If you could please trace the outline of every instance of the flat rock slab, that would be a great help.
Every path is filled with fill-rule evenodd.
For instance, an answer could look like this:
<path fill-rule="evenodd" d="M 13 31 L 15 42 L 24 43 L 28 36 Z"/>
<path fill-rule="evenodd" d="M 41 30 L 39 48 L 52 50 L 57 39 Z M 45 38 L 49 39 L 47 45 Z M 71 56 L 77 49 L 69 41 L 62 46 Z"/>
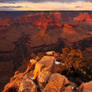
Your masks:
<path fill-rule="evenodd" d="M 64 85 L 64 84 L 69 83 L 69 82 L 66 77 L 63 76 L 58 73 L 53 73 L 55 74 L 52 74 L 48 82 L 48 84 L 47 84 L 42 92 L 59 92 L 63 91 Z"/>
<path fill-rule="evenodd" d="M 92 92 L 92 81 L 89 82 L 81 84 L 80 89 L 80 91 L 78 92 Z"/>
<path fill-rule="evenodd" d="M 46 70 L 44 71 L 52 71 L 53 66 L 55 61 L 55 58 L 52 56 L 46 56 L 42 57 L 42 59 L 38 62 L 41 63 L 44 67 L 42 68 Z"/>

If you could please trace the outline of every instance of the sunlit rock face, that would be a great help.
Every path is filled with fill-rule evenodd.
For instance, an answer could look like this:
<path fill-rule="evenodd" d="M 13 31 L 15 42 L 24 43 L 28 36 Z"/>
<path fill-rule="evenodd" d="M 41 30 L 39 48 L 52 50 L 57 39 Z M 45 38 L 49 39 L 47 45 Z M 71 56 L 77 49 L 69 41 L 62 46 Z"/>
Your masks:
<path fill-rule="evenodd" d="M 68 84 L 70 82 L 67 80 L 68 79 L 63 76 L 57 73 L 53 74 L 52 74 L 48 82 L 48 83 L 45 87 L 43 91 L 44 92 L 52 92 L 50 91 L 55 92 L 57 92 L 55 91 L 60 92 L 62 90 L 63 90 L 63 86 L 66 84 Z M 63 85 L 64 82 L 65 84 Z M 65 91 L 63 91 L 63 92 L 64 92 Z"/>
<path fill-rule="evenodd" d="M 61 52 L 61 49 L 64 47 L 71 46 L 82 49 L 85 56 L 89 61 L 90 64 L 92 57 L 91 58 L 92 50 L 92 27 L 91 22 L 90 24 L 86 21 L 91 21 L 92 15 L 88 13 L 66 12 L 60 12 L 56 11 L 58 12 L 30 12 L 19 15 L 19 17 L 13 18 L 10 16 L 8 16 L 0 14 L 0 64 L 1 68 L 0 69 L 0 75 L 2 75 L 2 77 L 0 79 L 0 84 L 4 85 L 5 84 L 9 81 L 10 76 L 12 76 L 13 75 L 15 70 L 18 69 L 22 71 L 26 68 L 26 63 L 32 55 L 40 51 L 46 51 L 53 50 Z M 82 18 L 82 22 L 77 22 L 77 20 L 80 21 L 81 16 L 83 19 Z M 6 71 L 9 72 L 7 75 Z M 85 18 L 85 24 L 83 21 L 84 21 Z M 15 16 L 14 14 L 13 16 Z M 9 69 L 10 67 L 10 71 Z"/>
<path fill-rule="evenodd" d="M 80 70 L 81 70 L 80 68 L 75 70 L 71 68 L 73 70 L 69 71 L 71 70 L 68 70 L 65 76 L 63 73 L 64 73 L 66 69 L 67 71 L 66 65 L 66 64 L 67 63 L 63 62 L 65 65 L 62 64 L 62 59 L 61 57 L 61 61 L 57 61 L 60 62 L 60 65 L 58 65 L 54 62 L 56 62 L 55 59 L 57 59 L 61 56 L 62 56 L 61 52 L 59 56 L 59 53 L 58 55 L 57 52 L 53 51 L 55 53 L 51 55 L 48 55 L 48 52 L 44 52 L 44 54 L 41 54 L 36 57 L 34 57 L 34 60 L 37 60 L 33 66 L 32 59 L 33 61 L 32 57 L 30 60 L 32 61 L 26 66 L 28 68 L 24 70 L 25 71 L 21 73 L 20 71 L 16 71 L 13 77 L 11 77 L 9 83 L 5 85 L 5 86 L 2 92 L 62 92 L 60 91 L 65 92 L 85 92 L 92 91 L 92 80 L 91 82 L 92 78 L 92 75 L 89 76 L 91 76 L 91 80 L 89 82 L 81 82 L 81 85 L 78 85 L 78 82 L 83 79 L 84 75 L 82 77 L 82 79 L 81 79 L 80 75 L 81 76 L 80 71 L 79 76 L 71 76 L 72 75 L 76 72 L 76 73 Z M 38 61 L 37 57 L 41 58 Z M 72 79 L 72 78 L 75 78 L 73 82 Z M 34 75 L 36 74 L 36 76 L 34 79 Z M 57 69 L 60 68 L 61 70 L 61 71 Z M 33 67 L 29 66 L 32 65 Z M 88 67 L 87 65 L 85 68 Z M 56 58 L 56 53 L 57 55 L 57 56 Z M 59 66 L 58 67 L 55 67 L 56 66 Z M 63 65 L 64 66 L 64 70 L 63 67 Z M 86 70 L 85 72 L 87 73 Z M 50 52 L 52 52 L 51 50 Z M 51 67 L 53 66 L 54 66 L 54 67 Z M 71 78 L 71 80 L 69 79 Z M 62 70 L 63 69 L 63 72 Z M 68 73 L 68 76 L 67 75 Z M 85 78 L 84 80 L 85 81 Z M 70 78 L 69 77 L 70 76 Z"/>
<path fill-rule="evenodd" d="M 82 91 L 83 92 L 88 92 L 92 91 L 92 86 L 91 88 L 92 82 L 92 81 L 89 82 L 81 84 L 80 88 L 80 92 Z"/>
<path fill-rule="evenodd" d="M 50 91 L 54 92 L 54 90 L 58 90 L 56 91 L 59 92 L 63 89 L 64 85 L 69 84 L 70 82 L 66 77 L 58 73 L 53 73 L 53 71 L 52 73 L 53 69 L 52 67 L 55 63 L 54 64 L 55 60 L 54 56 L 50 56 L 46 55 L 48 56 L 44 56 L 34 65 L 36 66 L 33 66 L 37 68 L 31 69 L 33 70 L 26 72 L 28 73 L 23 72 L 25 73 L 21 73 L 17 71 L 16 71 L 14 76 L 10 79 L 10 81 L 5 87 L 3 91 L 4 92 L 12 92 L 10 91 L 19 92 L 48 92 Z M 40 73 L 37 73 L 37 80 L 32 78 L 34 77 L 33 76 L 35 71 L 39 71 L 40 66 L 42 65 L 39 65 L 39 67 L 36 67 L 38 65 L 38 63 L 42 64 L 43 66 L 43 68 L 41 68 Z M 53 89 L 54 88 L 56 89 Z"/>
<path fill-rule="evenodd" d="M 92 16 L 90 14 L 86 13 L 80 13 L 76 18 L 75 16 L 74 21 L 85 22 L 92 22 Z"/>

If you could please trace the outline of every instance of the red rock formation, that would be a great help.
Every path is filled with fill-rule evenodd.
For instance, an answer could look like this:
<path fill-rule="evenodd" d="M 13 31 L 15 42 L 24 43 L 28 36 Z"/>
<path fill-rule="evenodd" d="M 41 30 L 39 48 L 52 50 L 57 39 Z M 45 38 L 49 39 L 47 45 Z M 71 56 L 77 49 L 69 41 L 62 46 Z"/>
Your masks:
<path fill-rule="evenodd" d="M 73 29 L 71 28 L 73 27 L 68 24 L 64 24 L 64 27 L 68 29 Z"/>
<path fill-rule="evenodd" d="M 34 26 L 38 27 L 42 27 L 41 34 L 42 36 L 45 35 L 46 30 L 48 27 L 48 25 L 53 26 L 57 25 L 55 26 L 60 27 L 61 27 L 61 12 L 51 12 L 47 13 L 41 12 L 42 13 L 29 14 L 22 16 L 17 20 L 18 22 L 18 23 L 22 24 L 29 23 L 33 25 Z"/>
<path fill-rule="evenodd" d="M 54 63 L 55 60 L 53 56 L 43 56 L 41 60 L 40 60 L 34 65 L 37 66 L 39 62 L 40 63 L 43 64 L 43 67 L 41 71 L 40 70 L 40 74 L 39 72 L 37 78 L 38 86 L 37 83 L 32 80 L 33 72 L 33 70 L 27 72 L 26 75 L 24 71 L 24 73 L 15 72 L 15 74 L 11 79 L 9 83 L 7 84 L 2 92 L 14 92 L 12 91 L 17 92 L 39 92 L 39 89 L 38 91 L 37 89 L 37 85 L 38 87 L 41 91 L 40 92 L 50 92 L 48 91 L 54 92 L 53 90 L 53 88 L 55 88 L 54 90 L 57 90 L 57 92 L 61 92 L 59 91 L 63 90 L 64 86 L 65 85 L 69 83 L 70 83 L 67 78 L 61 75 L 62 74 L 54 73 L 52 74 L 53 67 L 52 67 Z M 36 69 L 34 69 L 34 72 L 36 70 L 38 71 L 39 69 L 38 68 L 40 67 L 36 67 Z M 48 84 L 47 82 L 48 80 Z"/>
<path fill-rule="evenodd" d="M 92 22 L 92 18 L 90 14 L 86 13 L 80 13 L 76 18 L 75 16 L 74 21 L 85 22 Z"/>

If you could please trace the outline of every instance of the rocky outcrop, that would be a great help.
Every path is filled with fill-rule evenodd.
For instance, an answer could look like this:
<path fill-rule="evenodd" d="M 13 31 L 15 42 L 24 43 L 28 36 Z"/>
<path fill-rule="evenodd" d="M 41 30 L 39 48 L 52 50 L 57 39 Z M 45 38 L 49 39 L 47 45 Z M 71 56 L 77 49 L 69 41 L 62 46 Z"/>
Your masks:
<path fill-rule="evenodd" d="M 75 16 L 74 21 L 85 22 L 92 22 L 92 18 L 90 14 L 86 13 L 80 13 L 76 18 Z"/>
<path fill-rule="evenodd" d="M 17 92 L 37 92 L 37 87 L 35 83 L 31 80 L 30 76 L 25 75 L 23 78 L 23 79 L 19 87 L 19 91 Z"/>
<path fill-rule="evenodd" d="M 7 84 L 4 89 L 3 92 L 10 92 L 10 90 L 17 90 L 13 92 L 43 92 L 47 89 L 48 89 L 49 82 L 50 83 L 54 84 L 51 86 L 56 87 L 58 87 L 57 91 L 59 92 L 59 91 L 63 85 L 63 81 L 64 82 L 67 80 L 63 78 L 65 77 L 59 74 L 55 74 L 51 71 L 53 71 L 53 67 L 55 63 L 54 64 L 55 60 L 55 57 L 53 56 L 48 56 L 48 53 L 47 55 L 46 53 L 47 56 L 42 56 L 40 60 L 35 64 L 34 68 L 33 68 L 29 70 L 25 73 L 26 72 L 22 73 L 16 72 L 14 76 L 11 78 L 10 83 Z M 37 77 L 34 78 L 34 76 L 35 76 Z M 55 83 L 56 85 L 56 86 L 54 85 Z M 59 83 L 57 82 L 60 81 Z M 34 80 L 35 79 L 35 82 Z M 52 82 L 53 80 L 53 83 Z"/>
<path fill-rule="evenodd" d="M 11 78 L 9 83 L 5 86 L 3 91 L 1 92 L 62 92 L 60 91 L 65 92 L 88 92 L 88 90 L 91 90 L 92 82 L 85 83 L 81 84 L 82 85 L 78 87 L 78 85 L 76 83 L 69 81 L 67 77 L 63 75 L 62 74 L 67 70 L 66 68 L 62 70 L 62 68 L 67 66 L 64 65 L 66 65 L 64 61 L 62 63 L 62 58 L 59 57 L 63 56 L 63 53 L 61 54 L 54 51 L 49 51 L 47 52 L 46 52 L 38 54 L 38 56 L 34 56 L 32 60 L 31 58 L 27 69 L 26 71 L 25 69 L 25 71 L 21 73 L 18 71 L 17 70 L 12 78 Z M 72 73 L 76 71 L 73 68 L 72 70 L 68 70 L 67 72 L 69 75 L 69 77 Z M 58 66 L 61 70 L 61 72 L 59 69 L 58 71 Z M 74 54 L 75 56 L 74 51 L 74 49 L 72 54 Z M 65 50 L 66 49 L 62 50 L 65 51 Z M 78 70 L 77 68 L 76 72 Z M 72 79 L 72 74 L 71 77 Z M 65 52 L 64 53 L 65 55 Z M 56 61 L 57 60 L 59 61 Z M 78 77 L 79 79 L 79 76 Z"/>
<path fill-rule="evenodd" d="M 47 83 L 50 76 L 51 76 L 51 72 L 47 71 L 44 71 L 39 74 L 37 79 L 38 83 L 39 86 L 41 91 L 43 90 Z"/>
<path fill-rule="evenodd" d="M 32 80 L 32 76 L 29 75 L 31 74 L 25 74 L 27 75 L 20 74 L 22 73 L 17 74 L 17 76 L 15 76 L 11 79 L 10 83 L 7 84 L 4 89 L 3 92 L 12 92 L 10 91 L 15 92 L 50 92 L 48 91 L 55 92 L 60 92 L 62 89 L 62 92 L 66 92 L 63 90 L 67 90 L 64 86 L 70 83 L 67 79 L 67 78 L 57 73 L 50 74 L 52 73 L 49 72 L 41 72 L 38 77 L 38 85 Z"/>
<path fill-rule="evenodd" d="M 36 77 L 41 73 L 39 72 L 46 71 L 52 71 L 54 64 L 55 58 L 52 56 L 43 56 L 40 61 L 36 63 L 35 68 L 33 74 L 34 74 L 33 78 L 36 79 Z"/>
<path fill-rule="evenodd" d="M 53 73 L 48 81 L 48 83 L 44 89 L 43 92 L 60 92 L 64 90 L 64 85 L 68 84 L 70 82 L 67 80 L 68 79 L 63 76 L 57 73 L 54 73 L 54 75 Z"/>

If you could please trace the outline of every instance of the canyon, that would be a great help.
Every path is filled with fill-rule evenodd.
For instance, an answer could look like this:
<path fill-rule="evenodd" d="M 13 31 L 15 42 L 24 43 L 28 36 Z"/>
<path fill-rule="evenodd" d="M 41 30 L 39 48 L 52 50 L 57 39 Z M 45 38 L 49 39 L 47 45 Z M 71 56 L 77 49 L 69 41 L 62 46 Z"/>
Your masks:
<path fill-rule="evenodd" d="M 89 66 L 92 66 L 92 13 L 86 12 L 73 12 L 71 13 L 67 12 L 63 12 L 57 11 L 53 12 L 49 11 L 50 12 L 33 12 L 23 13 L 19 15 L 15 15 L 19 17 L 6 16 L 6 13 L 2 12 L 0 12 L 0 86 L 1 90 L 0 88 L 1 91 L 7 82 L 8 83 L 10 79 L 14 74 L 15 71 L 18 70 L 23 73 L 26 68 L 29 60 L 31 58 L 39 52 L 42 52 L 49 51 L 53 50 L 57 52 L 62 52 L 61 49 L 65 47 L 71 47 L 79 49 L 81 49 L 85 58 L 86 59 Z"/>

